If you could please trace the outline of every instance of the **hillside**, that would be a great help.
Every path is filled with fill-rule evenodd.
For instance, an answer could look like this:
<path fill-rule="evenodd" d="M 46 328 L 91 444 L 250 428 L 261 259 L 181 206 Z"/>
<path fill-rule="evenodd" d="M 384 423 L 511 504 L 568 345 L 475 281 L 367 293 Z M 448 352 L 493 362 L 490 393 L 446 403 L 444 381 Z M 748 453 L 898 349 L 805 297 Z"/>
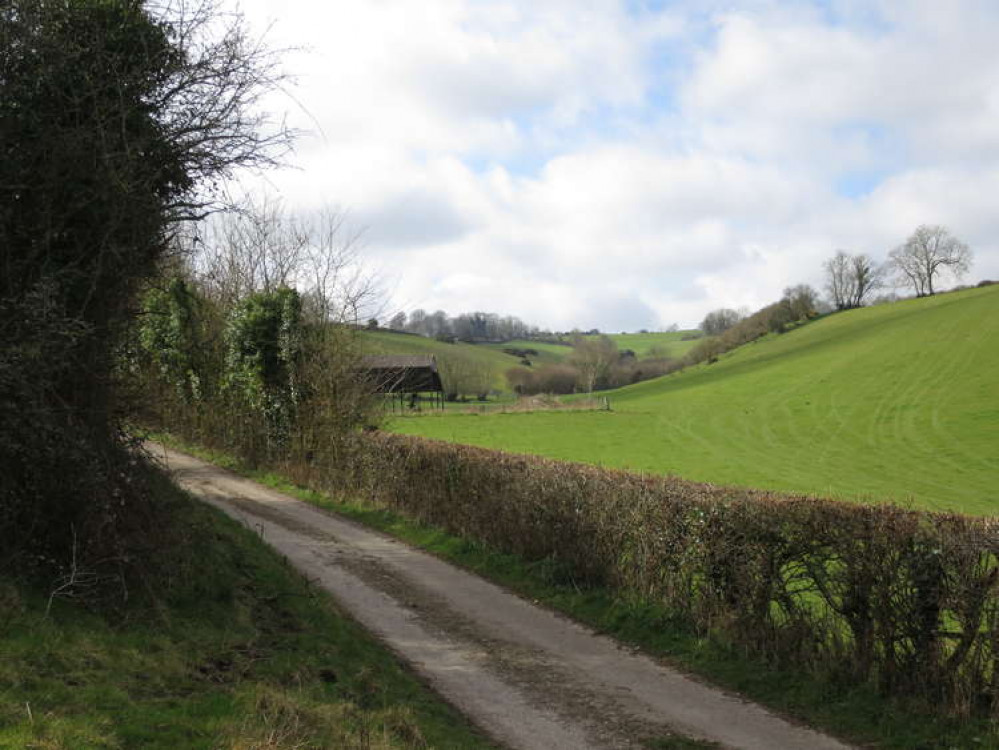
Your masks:
<path fill-rule="evenodd" d="M 698 480 L 803 492 L 854 499 L 889 500 L 926 507 L 984 514 L 999 510 L 999 377 L 999 285 L 835 314 L 781 336 L 771 336 L 725 355 L 716 363 L 609 393 L 613 412 L 547 413 L 433 417 L 397 421 L 399 432 L 657 473 L 671 473 Z"/>
<path fill-rule="evenodd" d="M 470 364 L 488 371 L 494 391 L 508 393 L 509 389 L 505 374 L 508 369 L 521 363 L 520 358 L 505 352 L 510 349 L 533 350 L 529 359 L 534 366 L 559 363 L 568 358 L 573 349 L 569 345 L 523 340 L 495 343 L 472 344 L 459 342 L 449 343 L 421 336 L 387 331 L 366 331 L 361 332 L 366 349 L 372 353 L 391 354 L 426 354 L 435 356 L 444 372 L 450 363 L 459 362 L 466 367 Z M 641 358 L 663 353 L 672 358 L 680 358 L 697 342 L 693 340 L 685 341 L 681 338 L 691 331 L 663 333 L 609 334 L 621 350 L 631 349 Z"/>
<path fill-rule="evenodd" d="M 684 340 L 684 337 L 700 333 L 696 329 L 671 332 L 607 334 L 621 350 L 632 350 L 640 359 L 655 354 L 664 352 L 671 358 L 680 358 L 697 343 L 696 339 Z"/>
<path fill-rule="evenodd" d="M 684 337 L 698 332 L 689 330 L 672 332 L 606 334 L 621 351 L 631 350 L 641 359 L 657 354 L 665 354 L 671 358 L 680 358 L 697 343 L 695 339 L 683 340 Z M 572 350 L 567 340 L 565 344 L 557 344 L 524 340 L 518 340 L 503 343 L 478 345 L 501 351 L 506 348 L 531 349 L 538 353 L 530 358 L 537 364 L 544 364 L 561 361 L 568 357 Z"/>
<path fill-rule="evenodd" d="M 571 354 L 572 348 L 567 344 L 559 344 L 527 340 L 514 340 L 506 342 L 477 344 L 478 347 L 501 352 L 507 349 L 529 350 L 536 353 L 529 355 L 529 360 L 536 365 L 552 364 L 562 362 Z"/>
<path fill-rule="evenodd" d="M 390 354 L 423 354 L 435 356 L 442 369 L 446 369 L 449 362 L 459 361 L 472 364 L 487 370 L 490 374 L 493 390 L 506 392 L 509 388 L 505 376 L 506 370 L 517 365 L 518 359 L 503 352 L 499 349 L 463 343 L 448 343 L 421 336 L 383 331 L 364 331 L 362 334 L 365 346 L 371 353 Z"/>

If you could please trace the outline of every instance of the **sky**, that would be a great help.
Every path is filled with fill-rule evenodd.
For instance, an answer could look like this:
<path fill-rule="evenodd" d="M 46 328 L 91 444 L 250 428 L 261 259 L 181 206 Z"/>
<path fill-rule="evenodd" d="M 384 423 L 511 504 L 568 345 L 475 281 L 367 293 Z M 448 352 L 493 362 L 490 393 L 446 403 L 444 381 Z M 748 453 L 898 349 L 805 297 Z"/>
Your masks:
<path fill-rule="evenodd" d="M 339 207 L 363 233 L 364 263 L 380 277 L 388 310 L 496 311 L 554 330 L 598 328 L 610 332 L 695 326 L 708 311 L 721 307 L 758 309 L 795 283 L 823 284 L 822 263 L 840 248 L 882 260 L 920 224 L 942 224 L 971 247 L 976 262 L 964 282 L 999 277 L 999 6 L 994 0 L 755 0 L 654 2 L 642 0 L 243 0 L 240 5 L 251 28 L 284 53 L 283 68 L 295 81 L 267 105 L 302 132 L 286 168 L 266 174 L 263 189 L 278 193 L 293 212 Z"/>

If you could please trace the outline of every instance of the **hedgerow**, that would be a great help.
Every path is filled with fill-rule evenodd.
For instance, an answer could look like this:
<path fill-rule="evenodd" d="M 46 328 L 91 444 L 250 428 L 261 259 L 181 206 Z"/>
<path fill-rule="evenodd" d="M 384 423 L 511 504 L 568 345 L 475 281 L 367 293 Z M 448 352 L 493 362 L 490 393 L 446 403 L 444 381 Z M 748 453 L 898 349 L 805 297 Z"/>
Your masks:
<path fill-rule="evenodd" d="M 852 682 L 870 682 L 887 694 L 915 696 L 943 705 L 952 713 L 999 716 L 999 596 L 999 540 L 995 520 L 908 510 L 888 505 L 865 505 L 701 484 L 670 477 L 656 477 L 373 432 L 360 438 L 351 461 L 340 452 L 336 464 L 317 454 L 308 462 L 293 462 L 284 468 L 299 481 L 327 491 L 352 491 L 416 519 L 531 560 L 553 560 L 580 585 L 601 585 L 661 604 L 703 632 L 773 661 Z"/>
<path fill-rule="evenodd" d="M 140 324 L 136 328 L 129 366 L 131 379 L 142 398 L 134 416 L 148 427 L 168 429 L 202 444 L 232 452 L 252 466 L 290 459 L 304 460 L 318 443 L 329 448 L 355 432 L 359 425 L 377 421 L 379 404 L 364 378 L 358 378 L 359 341 L 352 328 L 307 316 L 300 293 L 289 288 L 252 292 L 226 306 L 207 296 L 198 284 L 169 278 L 145 294 Z"/>

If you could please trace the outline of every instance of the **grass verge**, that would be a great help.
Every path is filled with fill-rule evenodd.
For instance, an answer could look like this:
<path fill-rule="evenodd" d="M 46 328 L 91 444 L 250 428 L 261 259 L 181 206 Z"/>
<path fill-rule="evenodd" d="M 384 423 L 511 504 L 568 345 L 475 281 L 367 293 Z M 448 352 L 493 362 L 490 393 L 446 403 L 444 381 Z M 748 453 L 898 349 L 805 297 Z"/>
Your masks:
<path fill-rule="evenodd" d="M 96 607 L 56 598 L 47 614 L 48 592 L 23 582 L 0 577 L 0 747 L 79 750 L 91 748 L 269 748 L 480 748 L 493 746 L 356 624 L 342 615 L 327 596 L 313 587 L 251 531 L 182 493 L 157 471 L 150 478 L 154 502 L 164 504 L 174 544 L 155 550 L 143 590 L 134 591 L 125 604 Z"/>
<path fill-rule="evenodd" d="M 884 699 L 869 686 L 857 686 L 831 675 L 806 674 L 792 668 L 777 669 L 709 637 L 694 632 L 663 609 L 650 602 L 626 598 L 609 589 L 579 587 L 570 572 L 548 561 L 530 562 L 412 521 L 398 514 L 344 497 L 332 497 L 293 484 L 276 472 L 249 469 L 229 455 L 203 449 L 164 435 L 155 435 L 155 439 L 229 469 L 288 494 L 387 533 L 474 572 L 646 652 L 664 658 L 680 668 L 824 730 L 864 746 L 911 750 L 938 748 L 999 748 L 999 728 L 987 720 L 958 720 L 937 716 L 927 705 Z"/>

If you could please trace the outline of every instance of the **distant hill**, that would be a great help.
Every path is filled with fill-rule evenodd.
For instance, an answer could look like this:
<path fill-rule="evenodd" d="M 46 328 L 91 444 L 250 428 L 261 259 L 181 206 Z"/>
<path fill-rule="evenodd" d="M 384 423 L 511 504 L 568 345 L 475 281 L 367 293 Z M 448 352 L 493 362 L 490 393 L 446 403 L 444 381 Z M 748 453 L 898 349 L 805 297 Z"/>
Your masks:
<path fill-rule="evenodd" d="M 461 342 L 451 343 L 413 334 L 383 330 L 362 330 L 362 336 L 369 353 L 396 354 L 427 354 L 435 356 L 446 367 L 448 362 L 460 361 L 473 362 L 490 371 L 494 390 L 507 394 L 510 390 L 504 374 L 508 369 L 522 364 L 523 353 L 532 366 L 559 363 L 570 356 L 572 349 L 567 340 L 564 344 L 527 340 L 516 340 L 505 342 L 472 344 Z M 662 333 L 608 334 L 621 350 L 633 350 L 640 358 L 663 355 L 678 359 L 697 342 L 683 339 L 697 334 L 696 330 Z"/>
<path fill-rule="evenodd" d="M 494 391 L 509 391 L 505 376 L 506 370 L 517 365 L 520 359 L 493 348 L 463 343 L 449 343 L 416 335 L 383 331 L 366 331 L 361 334 L 366 349 L 373 354 L 423 354 L 432 355 L 446 368 L 448 363 L 458 361 L 473 363 L 489 371 Z"/>
<path fill-rule="evenodd" d="M 697 343 L 695 337 L 699 336 L 699 332 L 695 330 L 673 332 L 605 334 L 618 346 L 619 350 L 631 350 L 640 358 L 664 355 L 671 358 L 680 358 Z M 567 338 L 562 344 L 524 340 L 518 340 L 501 343 L 492 343 L 479 345 L 502 351 L 510 348 L 525 349 L 532 349 L 538 353 L 530 357 L 542 364 L 555 361 L 561 361 L 570 355 L 572 349 Z"/>
<path fill-rule="evenodd" d="M 431 437 L 658 473 L 672 473 L 699 480 L 852 498 L 891 499 L 924 507 L 988 514 L 999 513 L 999 285 L 833 314 L 783 335 L 772 335 L 722 356 L 718 362 L 608 393 L 613 412 L 551 413 L 399 420 L 397 430 Z"/>
<path fill-rule="evenodd" d="M 643 358 L 664 353 L 670 358 L 679 359 L 697 343 L 696 339 L 701 333 L 696 330 L 683 330 L 685 331 L 650 333 L 624 333 L 608 335 L 617 345 L 620 350 L 632 350 L 639 358 Z"/>
<path fill-rule="evenodd" d="M 527 358 L 534 365 L 541 365 L 561 362 L 571 354 L 572 348 L 567 344 L 559 344 L 527 340 L 514 340 L 509 342 L 476 344 L 476 346 L 490 349 L 499 352 L 522 351 L 527 353 Z"/>

